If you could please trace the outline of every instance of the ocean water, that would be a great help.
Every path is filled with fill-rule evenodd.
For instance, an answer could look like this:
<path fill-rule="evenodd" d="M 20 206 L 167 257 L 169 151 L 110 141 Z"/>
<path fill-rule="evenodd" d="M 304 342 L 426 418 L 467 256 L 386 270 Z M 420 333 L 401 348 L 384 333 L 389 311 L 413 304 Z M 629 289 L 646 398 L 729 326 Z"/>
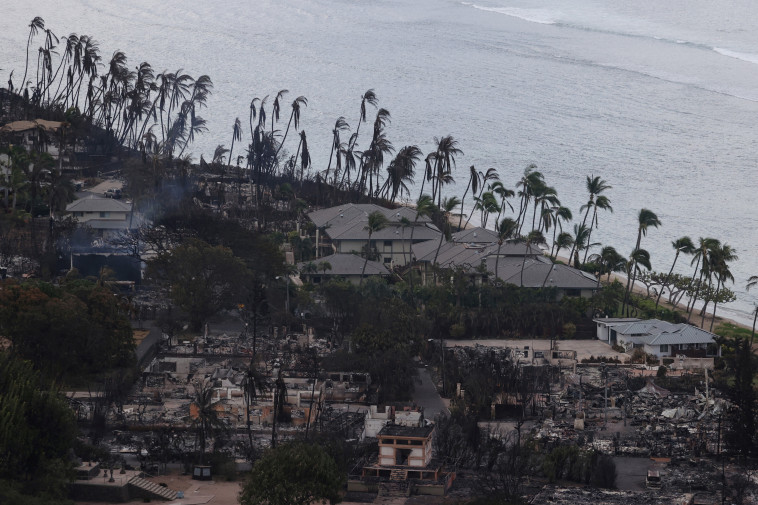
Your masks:
<path fill-rule="evenodd" d="M 683 235 L 715 237 L 735 247 L 740 258 L 732 266 L 738 300 L 718 312 L 746 323 L 758 296 L 743 289 L 749 275 L 758 275 L 758 218 L 756 162 L 758 158 L 758 4 L 744 0 L 542 0 L 263 0 L 251 1 L 147 0 L 33 0 L 5 3 L 0 21 L 0 80 L 4 83 L 12 68 L 17 85 L 23 72 L 28 22 L 39 15 L 56 34 L 85 33 L 98 40 L 105 60 L 117 48 L 125 51 L 132 66 L 148 60 L 157 71 L 183 68 L 188 74 L 210 74 L 216 88 L 203 113 L 211 130 L 192 147 L 194 155 L 209 155 L 217 144 L 229 145 L 235 116 L 246 125 L 250 100 L 289 88 L 286 104 L 300 94 L 310 99 L 302 118 L 315 168 L 327 168 L 332 124 L 341 115 L 355 129 L 361 93 L 372 87 L 393 118 L 387 134 L 397 148 L 414 143 L 427 153 L 435 136 L 454 135 L 464 153 L 457 160 L 459 174 L 449 193 L 462 195 L 468 166 L 497 168 L 505 185 L 512 188 L 526 165 L 534 162 L 577 217 L 585 200 L 585 175 L 599 175 L 614 187 L 608 193 L 615 212 L 602 214 L 594 239 L 628 254 L 636 238 L 636 212 L 643 207 L 655 210 L 664 225 L 643 239 L 656 270 L 667 271 L 674 256 L 671 241 Z M 284 149 L 297 149 L 292 132 Z M 680 261 L 681 273 L 689 273 L 688 261 Z M 283 107 L 283 130 L 290 110 Z"/>

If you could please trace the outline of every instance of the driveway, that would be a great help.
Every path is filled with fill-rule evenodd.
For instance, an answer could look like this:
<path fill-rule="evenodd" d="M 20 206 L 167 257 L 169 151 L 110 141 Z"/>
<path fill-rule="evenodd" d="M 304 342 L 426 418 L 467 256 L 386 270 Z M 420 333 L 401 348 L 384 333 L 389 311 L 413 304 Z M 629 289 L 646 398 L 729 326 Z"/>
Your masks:
<path fill-rule="evenodd" d="M 439 394 L 426 367 L 418 367 L 418 380 L 413 395 L 413 401 L 424 409 L 424 417 L 430 420 L 434 420 L 438 413 L 444 412 L 449 415 L 449 411 Z"/>

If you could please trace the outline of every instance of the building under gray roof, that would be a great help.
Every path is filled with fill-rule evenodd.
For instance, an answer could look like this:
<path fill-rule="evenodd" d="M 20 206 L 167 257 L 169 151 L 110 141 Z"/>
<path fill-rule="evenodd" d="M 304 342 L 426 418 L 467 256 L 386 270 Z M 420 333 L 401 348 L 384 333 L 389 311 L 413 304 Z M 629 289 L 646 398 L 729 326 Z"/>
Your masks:
<path fill-rule="evenodd" d="M 642 337 L 642 341 L 649 345 L 701 344 L 714 343 L 716 335 L 698 327 L 683 323 L 676 324 L 656 319 L 649 319 L 620 325 L 615 327 L 616 333 L 634 337 Z"/>
<path fill-rule="evenodd" d="M 301 272 L 301 276 L 313 275 L 335 277 L 342 276 L 346 277 L 353 276 L 360 276 L 363 270 L 365 259 L 355 254 L 340 254 L 338 253 L 311 261 L 302 262 L 298 263 L 297 268 Z M 382 263 L 369 260 L 366 264 L 365 276 L 389 276 L 390 272 Z M 310 273 L 305 273 L 304 270 L 307 264 L 312 263 L 317 266 L 322 262 L 327 262 L 332 268 L 325 271 L 321 270 Z"/>
<path fill-rule="evenodd" d="M 479 227 L 475 227 L 462 230 L 451 235 L 452 242 L 474 244 L 490 244 L 498 242 L 498 237 L 497 233 L 491 230 Z"/>
<path fill-rule="evenodd" d="M 68 212 L 131 212 L 133 205 L 121 201 L 109 198 L 105 198 L 94 195 L 89 196 L 79 199 L 67 205 L 66 210 Z"/>
<path fill-rule="evenodd" d="M 403 218 L 411 222 L 423 223 L 427 223 L 431 222 L 430 218 L 425 216 L 417 216 L 415 209 L 408 207 L 402 207 L 395 209 L 390 209 L 374 204 L 356 204 L 350 203 L 348 204 L 313 211 L 308 213 L 308 217 L 318 228 L 327 227 L 327 229 L 340 227 L 352 222 L 359 220 L 366 221 L 369 214 L 377 211 L 383 214 L 390 223 L 400 223 Z"/>

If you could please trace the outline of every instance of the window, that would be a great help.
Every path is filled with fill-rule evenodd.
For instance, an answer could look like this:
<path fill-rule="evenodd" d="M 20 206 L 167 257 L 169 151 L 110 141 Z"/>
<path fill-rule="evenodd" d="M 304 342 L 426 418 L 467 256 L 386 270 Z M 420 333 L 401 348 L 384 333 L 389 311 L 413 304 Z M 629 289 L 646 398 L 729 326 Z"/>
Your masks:
<path fill-rule="evenodd" d="M 667 344 L 661 344 L 660 347 L 660 351 L 661 353 L 665 353 L 669 352 L 669 349 Z"/>
<path fill-rule="evenodd" d="M 391 257 L 384 257 L 383 261 L 386 265 L 387 264 L 391 263 L 392 259 Z"/>
<path fill-rule="evenodd" d="M 392 248 L 392 241 L 389 241 L 385 240 L 384 243 L 384 247 L 387 248 Z"/>
<path fill-rule="evenodd" d="M 105 218 L 109 217 L 109 212 L 105 211 L 102 211 L 98 213 L 100 218 Z"/>

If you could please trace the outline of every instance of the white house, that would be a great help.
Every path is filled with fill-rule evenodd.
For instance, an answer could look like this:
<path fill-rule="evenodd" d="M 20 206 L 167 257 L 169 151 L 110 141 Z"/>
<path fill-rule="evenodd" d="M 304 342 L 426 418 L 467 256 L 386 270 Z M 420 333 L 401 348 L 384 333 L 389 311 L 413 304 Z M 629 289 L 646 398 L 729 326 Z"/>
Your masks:
<path fill-rule="evenodd" d="M 373 233 L 371 237 L 371 247 L 379 261 L 389 268 L 396 265 L 403 266 L 412 261 L 412 244 L 439 238 L 440 232 L 431 222 L 429 218 L 424 216 L 417 217 L 414 209 L 406 207 L 391 209 L 372 204 L 348 204 L 310 212 L 308 216 L 316 228 L 316 244 L 317 256 L 339 253 L 346 254 L 352 253 L 361 254 L 368 243 L 369 235 L 366 229 L 369 214 L 380 211 L 387 219 L 387 224 L 384 228 Z"/>
<path fill-rule="evenodd" d="M 715 342 L 716 335 L 697 327 L 682 323 L 676 324 L 656 319 L 642 320 L 631 318 L 604 318 L 594 320 L 597 325 L 597 337 L 611 345 L 620 345 L 628 352 L 636 348 L 642 348 L 646 353 L 661 357 L 669 357 L 682 356 L 700 358 L 720 356 L 720 346 Z"/>
<path fill-rule="evenodd" d="M 70 213 L 79 223 L 92 229 L 99 237 L 110 238 L 123 231 L 137 228 L 145 221 L 140 214 L 133 212 L 131 203 L 126 203 L 118 200 L 91 195 L 70 203 L 66 208 L 66 212 Z"/>

